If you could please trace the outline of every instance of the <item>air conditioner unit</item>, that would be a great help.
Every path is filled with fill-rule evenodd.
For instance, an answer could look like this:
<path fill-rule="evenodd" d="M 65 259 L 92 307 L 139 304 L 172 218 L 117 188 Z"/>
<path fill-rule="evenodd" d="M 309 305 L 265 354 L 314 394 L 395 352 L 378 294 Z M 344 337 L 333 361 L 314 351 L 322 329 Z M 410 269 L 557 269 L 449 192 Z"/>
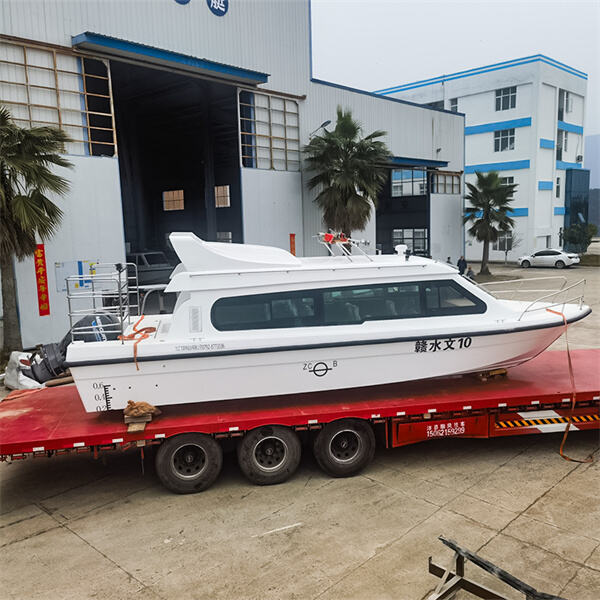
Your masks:
<path fill-rule="evenodd" d="M 578 163 L 582 163 L 583 161 L 583 155 L 577 155 L 576 158 L 576 162 Z"/>

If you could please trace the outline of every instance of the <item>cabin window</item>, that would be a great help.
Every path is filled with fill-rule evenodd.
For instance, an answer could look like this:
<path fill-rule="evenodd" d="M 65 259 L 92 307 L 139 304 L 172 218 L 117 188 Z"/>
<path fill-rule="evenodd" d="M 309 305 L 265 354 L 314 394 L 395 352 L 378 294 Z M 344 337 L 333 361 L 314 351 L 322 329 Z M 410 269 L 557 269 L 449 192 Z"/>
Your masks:
<path fill-rule="evenodd" d="M 434 316 L 470 314 L 484 313 L 487 307 L 484 302 L 469 292 L 453 281 L 438 281 L 423 283 L 427 315 Z"/>
<path fill-rule="evenodd" d="M 358 324 L 368 320 L 384 320 L 423 316 L 421 308 L 419 283 L 405 283 L 401 284 L 351 287 L 346 287 L 335 290 L 322 291 L 323 303 L 323 318 L 322 325 Z"/>
<path fill-rule="evenodd" d="M 316 318 L 316 298 L 313 291 L 302 291 L 224 298 L 218 300 L 213 306 L 211 314 L 212 322 L 216 329 L 223 331 L 253 329 L 287 328 L 294 327 L 307 327 L 317 325 Z"/>
<path fill-rule="evenodd" d="M 366 321 L 412 318 L 434 316 L 483 313 L 487 308 L 485 303 L 453 281 L 411 282 L 388 284 L 349 286 L 323 290 L 310 290 L 225 298 L 217 300 L 213 306 L 211 316 L 214 327 L 220 331 L 361 324 Z"/>

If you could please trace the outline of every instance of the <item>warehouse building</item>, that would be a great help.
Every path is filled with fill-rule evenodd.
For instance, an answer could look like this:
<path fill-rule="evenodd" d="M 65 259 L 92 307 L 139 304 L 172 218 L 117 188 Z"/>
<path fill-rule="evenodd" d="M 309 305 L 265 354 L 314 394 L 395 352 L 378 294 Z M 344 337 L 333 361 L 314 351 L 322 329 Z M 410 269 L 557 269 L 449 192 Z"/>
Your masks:
<path fill-rule="evenodd" d="M 513 216 L 516 224 L 513 232 L 501 237 L 490 249 L 490 260 L 515 259 L 519 256 L 533 251 L 562 245 L 561 229 L 587 219 L 587 204 L 582 199 L 582 189 L 588 189 L 589 171 L 582 169 L 584 149 L 583 138 L 584 112 L 587 76 L 584 72 L 543 55 L 535 55 L 378 90 L 381 95 L 418 102 L 430 106 L 465 113 L 465 167 L 466 181 L 475 182 L 475 172 L 498 171 L 505 182 L 518 184 L 513 199 Z M 468 259 L 481 259 L 481 244 L 467 236 L 466 253 Z"/>
<path fill-rule="evenodd" d="M 0 98 L 20 125 L 54 124 L 63 127 L 73 139 L 66 149 L 75 168 L 64 173 L 72 181 L 68 196 L 58 201 L 66 213 L 59 233 L 43 247 L 45 298 L 41 302 L 37 262 L 17 263 L 18 300 L 24 345 L 55 340 L 67 329 L 64 275 L 85 273 L 88 263 L 123 261 L 127 252 L 168 249 L 168 233 L 187 229 L 208 240 L 269 244 L 290 249 L 290 234 L 294 234 L 297 254 L 310 255 L 324 251 L 312 237 L 324 227 L 303 173 L 301 149 L 326 121 L 335 121 L 336 106 L 348 107 L 367 133 L 382 128 L 393 158 L 387 166 L 390 176 L 368 228 L 359 235 L 371 241 L 371 251 L 392 252 L 396 243 L 407 243 L 414 251 L 437 258 L 458 257 L 462 251 L 462 173 L 464 168 L 463 115 L 391 99 L 312 78 L 310 4 L 308 0 L 242 2 L 238 0 L 150 0 L 143 2 L 121 2 L 50 0 L 26 3 L 8 0 L 0 6 Z"/>

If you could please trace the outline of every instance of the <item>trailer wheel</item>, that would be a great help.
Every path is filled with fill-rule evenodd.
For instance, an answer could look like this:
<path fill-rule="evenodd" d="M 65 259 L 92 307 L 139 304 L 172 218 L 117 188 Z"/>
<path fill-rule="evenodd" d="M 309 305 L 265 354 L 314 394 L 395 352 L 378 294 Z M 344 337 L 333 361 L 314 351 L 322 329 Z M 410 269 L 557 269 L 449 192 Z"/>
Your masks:
<path fill-rule="evenodd" d="M 197 433 L 190 433 L 175 436 L 166 440 L 158 449 L 155 462 L 157 474 L 163 485 L 173 492 L 182 494 L 198 492 L 206 489 L 213 483 L 219 474 L 222 466 L 222 448 L 211 436 Z"/>
<path fill-rule="evenodd" d="M 241 440 L 237 448 L 238 463 L 245 476 L 254 483 L 260 485 L 268 485 L 280 483 L 288 479 L 296 470 L 300 461 L 301 451 L 300 441 L 296 433 L 287 427 L 279 426 L 265 426 L 250 431 Z"/>
<path fill-rule="evenodd" d="M 375 450 L 375 436 L 372 428 L 367 422 L 357 419 L 344 419 L 326 424 L 318 434 L 315 440 L 313 449 L 318 465 L 327 473 L 335 477 L 347 477 L 356 474 L 369 464 L 373 458 Z"/>

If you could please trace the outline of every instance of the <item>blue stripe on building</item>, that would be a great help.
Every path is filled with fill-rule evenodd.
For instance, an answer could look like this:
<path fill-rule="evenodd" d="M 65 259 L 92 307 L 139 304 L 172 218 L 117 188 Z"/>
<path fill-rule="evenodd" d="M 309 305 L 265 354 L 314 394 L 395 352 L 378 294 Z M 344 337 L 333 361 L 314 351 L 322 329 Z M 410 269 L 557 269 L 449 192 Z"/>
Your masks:
<path fill-rule="evenodd" d="M 556 164 L 556 169 L 560 169 L 564 170 L 571 169 L 581 169 L 583 164 L 579 163 L 568 162 L 562 161 L 558 161 L 557 159 Z"/>
<path fill-rule="evenodd" d="M 552 190 L 553 188 L 553 182 L 551 181 L 538 181 L 538 190 Z"/>
<path fill-rule="evenodd" d="M 565 64 L 540 54 L 531 56 L 468 70 L 409 83 L 376 90 L 376 93 L 383 95 L 422 87 L 456 79 L 468 77 L 536 62 L 541 62 L 562 70 L 586 80 L 587 80 L 587 74 Z"/>
<path fill-rule="evenodd" d="M 562 207 L 554 207 L 554 215 L 565 215 L 565 208 L 564 206 Z"/>
<path fill-rule="evenodd" d="M 544 148 L 553 149 L 555 148 L 555 144 L 554 140 L 540 138 L 540 148 Z"/>
<path fill-rule="evenodd" d="M 465 135 L 472 135 L 481 133 L 497 131 L 512 128 L 517 128 L 531 126 L 532 121 L 531 117 L 526 117 L 517 119 L 498 122 L 465 127 Z"/>
<path fill-rule="evenodd" d="M 528 208 L 524 207 L 525 208 L 515 208 L 511 211 L 508 211 L 507 215 L 510 217 L 521 217 L 528 216 Z M 477 211 L 475 214 L 476 217 L 479 218 L 483 215 L 483 211 Z M 468 211 L 466 214 L 469 215 Z"/>
<path fill-rule="evenodd" d="M 498 171 L 526 169 L 530 168 L 530 160 L 519 160 L 517 161 L 513 161 L 493 163 L 470 165 L 465 165 L 465 174 L 480 172 Z"/>
<path fill-rule="evenodd" d="M 576 125 L 564 122 L 565 121 L 558 120 L 557 128 L 561 130 L 582 135 L 583 135 L 583 127 Z"/>

